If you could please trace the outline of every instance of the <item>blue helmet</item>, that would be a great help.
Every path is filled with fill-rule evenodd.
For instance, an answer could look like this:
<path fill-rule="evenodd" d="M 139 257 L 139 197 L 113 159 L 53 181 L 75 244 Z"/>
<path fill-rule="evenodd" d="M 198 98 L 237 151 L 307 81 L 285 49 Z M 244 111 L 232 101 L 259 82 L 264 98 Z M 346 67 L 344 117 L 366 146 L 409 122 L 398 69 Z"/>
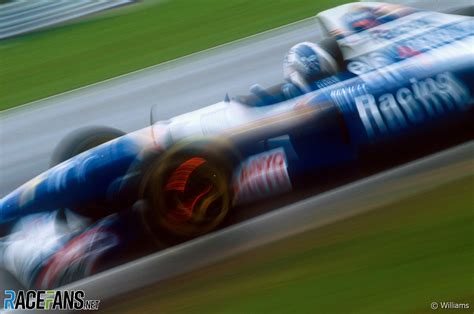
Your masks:
<path fill-rule="evenodd" d="M 304 90 L 308 88 L 306 85 L 316 80 L 332 75 L 336 74 L 338 69 L 336 60 L 320 46 L 314 43 L 308 42 L 302 42 L 292 47 L 286 56 L 284 62 L 284 75 L 287 80 L 295 84 Z"/>

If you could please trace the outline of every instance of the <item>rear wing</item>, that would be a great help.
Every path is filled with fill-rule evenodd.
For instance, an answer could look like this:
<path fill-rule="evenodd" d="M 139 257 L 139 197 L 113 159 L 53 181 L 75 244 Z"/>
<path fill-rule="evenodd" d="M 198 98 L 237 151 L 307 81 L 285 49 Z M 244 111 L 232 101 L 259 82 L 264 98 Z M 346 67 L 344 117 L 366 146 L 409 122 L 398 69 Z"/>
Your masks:
<path fill-rule="evenodd" d="M 336 38 L 344 59 L 346 60 L 355 58 L 362 55 L 366 55 L 371 52 L 380 50 L 396 41 L 400 41 L 405 40 L 444 26 L 467 19 L 467 17 L 422 10 L 399 5 L 374 2 L 361 2 L 342 5 L 322 12 L 317 15 L 317 19 L 329 36 Z"/>

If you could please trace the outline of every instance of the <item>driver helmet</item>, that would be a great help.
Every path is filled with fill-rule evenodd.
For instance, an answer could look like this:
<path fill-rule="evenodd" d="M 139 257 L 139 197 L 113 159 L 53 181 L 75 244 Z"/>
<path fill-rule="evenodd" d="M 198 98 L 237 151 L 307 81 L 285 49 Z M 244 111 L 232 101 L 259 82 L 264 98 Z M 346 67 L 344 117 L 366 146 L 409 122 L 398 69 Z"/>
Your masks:
<path fill-rule="evenodd" d="M 283 69 L 285 79 L 296 85 L 305 92 L 311 91 L 311 83 L 317 80 L 336 74 L 338 70 L 337 62 L 334 57 L 330 54 L 321 46 L 317 44 L 309 42 L 302 42 L 292 47 L 287 54 L 284 60 L 284 65 Z"/>

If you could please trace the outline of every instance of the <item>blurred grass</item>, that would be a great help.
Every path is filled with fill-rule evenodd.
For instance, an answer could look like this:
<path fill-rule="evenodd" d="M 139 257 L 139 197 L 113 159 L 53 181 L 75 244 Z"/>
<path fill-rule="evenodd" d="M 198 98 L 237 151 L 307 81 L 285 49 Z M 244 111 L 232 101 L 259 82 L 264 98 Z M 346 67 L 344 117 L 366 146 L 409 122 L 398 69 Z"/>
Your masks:
<path fill-rule="evenodd" d="M 472 310 L 474 302 L 474 176 L 469 176 L 373 211 L 256 249 L 192 273 L 171 279 L 128 296 L 126 301 L 117 302 L 105 312 L 170 313 L 394 313 L 432 313 L 429 303 L 437 301 L 469 302 Z"/>
<path fill-rule="evenodd" d="M 0 42 L 0 110 L 5 109 L 119 75 L 231 41 L 315 15 L 319 11 L 347 2 L 347 0 L 282 0 L 278 1 L 260 0 L 234 0 L 230 1 L 210 0 L 174 0 L 170 1 L 147 1 L 130 6 L 73 24 L 25 35 Z"/>

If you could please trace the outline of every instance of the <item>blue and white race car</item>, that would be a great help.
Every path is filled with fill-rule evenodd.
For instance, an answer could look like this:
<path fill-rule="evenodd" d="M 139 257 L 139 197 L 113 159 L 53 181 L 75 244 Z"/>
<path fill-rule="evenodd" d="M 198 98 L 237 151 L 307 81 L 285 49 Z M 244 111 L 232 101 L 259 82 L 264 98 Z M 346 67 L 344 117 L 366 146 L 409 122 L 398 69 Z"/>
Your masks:
<path fill-rule="evenodd" d="M 284 61 L 285 82 L 267 89 L 254 84 L 249 95 L 225 98 L 222 102 L 163 121 L 152 121 L 152 126 L 127 134 L 111 128 L 82 129 L 63 140 L 54 153 L 50 169 L 0 199 L 0 222 L 9 232 L 0 242 L 0 263 L 26 286 L 40 288 L 56 287 L 100 271 L 109 260 L 119 261 L 120 252 L 134 248 L 145 239 L 158 247 L 204 234 L 218 228 L 237 205 L 253 202 L 288 192 L 308 184 L 319 184 L 332 175 L 372 168 L 398 158 L 425 153 L 472 139 L 474 71 L 474 23 L 471 17 L 444 14 L 385 4 L 365 2 L 344 5 L 320 13 L 317 17 L 328 37 L 317 43 L 304 42 L 292 47 Z"/>

